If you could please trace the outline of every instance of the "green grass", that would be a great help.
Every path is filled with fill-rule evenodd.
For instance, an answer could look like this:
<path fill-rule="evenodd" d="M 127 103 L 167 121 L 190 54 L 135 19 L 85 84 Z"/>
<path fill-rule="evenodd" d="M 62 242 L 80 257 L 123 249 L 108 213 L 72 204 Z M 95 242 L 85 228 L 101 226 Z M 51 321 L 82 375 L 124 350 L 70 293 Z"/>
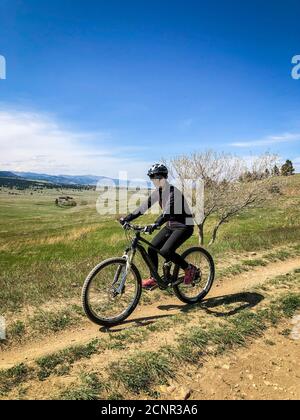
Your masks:
<path fill-rule="evenodd" d="M 16 343 L 23 343 L 32 337 L 48 335 L 51 333 L 55 333 L 78 324 L 84 315 L 81 307 L 73 304 L 70 309 L 52 310 L 47 310 L 37 309 L 34 314 L 22 320 L 17 320 L 7 325 L 7 340 L 0 342 L 0 348 L 9 347 Z"/>
<path fill-rule="evenodd" d="M 81 382 L 79 385 L 75 384 L 69 387 L 60 394 L 57 398 L 59 400 L 96 400 L 100 399 L 100 395 L 103 387 L 97 374 L 95 373 L 83 373 L 80 378 Z"/>
<path fill-rule="evenodd" d="M 241 346 L 245 345 L 250 337 L 258 337 L 266 327 L 266 325 L 260 313 L 255 313 L 248 310 L 245 311 L 219 324 L 211 323 L 203 329 L 203 325 L 195 327 L 180 336 L 178 340 L 178 345 L 174 352 L 177 359 L 191 363 L 198 363 L 201 358 L 208 354 L 217 355 L 222 353 L 236 346 Z"/>
<path fill-rule="evenodd" d="M 300 255 L 299 243 L 295 245 L 286 246 L 286 249 L 282 250 L 278 250 L 274 252 L 268 252 L 263 254 L 262 258 L 247 260 L 243 260 L 239 263 L 229 266 L 223 269 L 218 272 L 218 276 L 219 278 L 237 275 L 247 271 L 249 271 L 253 268 L 261 266 L 267 266 L 269 262 L 283 261 L 289 258 L 292 258 Z"/>
<path fill-rule="evenodd" d="M 0 371 L 0 396 L 4 395 L 16 386 L 28 380 L 32 377 L 33 370 L 29 367 L 24 364 L 19 364 L 7 370 Z"/>
<path fill-rule="evenodd" d="M 94 340 L 86 345 L 81 345 L 73 346 L 57 353 L 52 354 L 38 359 L 36 363 L 39 369 L 38 370 L 37 375 L 40 380 L 42 380 L 48 377 L 52 374 L 60 375 L 68 373 L 69 369 L 76 361 L 84 359 L 89 358 L 100 351 L 101 347 L 98 340 Z"/>
<path fill-rule="evenodd" d="M 149 331 L 145 330 L 137 329 L 138 330 L 131 329 L 133 330 L 125 330 L 121 332 L 117 333 L 110 333 L 109 336 L 111 342 L 110 344 L 110 348 L 116 348 L 125 349 L 129 344 L 134 343 L 140 343 L 144 341 L 148 338 L 149 334 Z"/>
<path fill-rule="evenodd" d="M 242 260 L 242 265 L 249 267 L 266 266 L 267 264 L 267 262 L 262 259 L 255 259 L 251 260 Z"/>
<path fill-rule="evenodd" d="M 80 321 L 80 317 L 85 317 L 81 306 L 74 304 L 68 309 L 64 309 L 54 311 L 38 309 L 26 322 L 20 321 L 15 322 L 11 325 L 8 325 L 8 336 L 9 340 L 2 344 L 2 346 L 12 344 L 16 341 L 23 341 L 31 336 L 37 334 L 42 335 L 60 331 L 68 327 L 75 325 Z M 300 254 L 300 249 L 298 245 L 294 245 L 282 250 L 278 250 L 272 253 L 268 252 L 263 254 L 262 258 L 250 260 L 242 260 L 242 262 L 228 267 L 218 272 L 218 278 L 232 276 L 249 270 L 254 267 L 262 266 L 266 266 L 269 261 L 283 260 Z M 164 294 L 160 291 L 156 291 L 151 293 L 143 293 L 141 303 L 144 304 L 150 304 L 163 298 Z M 148 327 L 149 331 L 158 331 L 166 329 L 168 322 L 164 320 L 162 323 L 156 322 Z M 111 348 L 120 349 L 125 348 L 124 340 L 120 340 L 111 343 Z M 130 340 L 131 332 L 127 332 L 126 340 Z M 138 340 L 137 334 L 133 334 L 133 340 Z M 179 322 L 185 322 L 182 317 Z M 119 337 L 114 334 L 116 341 Z"/>
<path fill-rule="evenodd" d="M 268 261 L 277 261 L 279 260 L 283 261 L 287 259 L 291 256 L 291 253 L 289 251 L 285 250 L 278 250 L 278 251 L 267 254 L 265 257 Z"/>
<path fill-rule="evenodd" d="M 36 360 L 34 364 L 30 366 L 24 364 L 17 365 L 9 369 L 0 371 L 0 395 L 5 395 L 13 388 L 30 379 L 37 379 L 42 381 L 53 375 L 61 376 L 69 373 L 71 368 L 75 362 L 85 359 L 89 359 L 93 355 L 102 351 L 103 344 L 98 340 L 94 340 L 84 345 L 72 346 L 61 351 L 47 355 Z"/>
<path fill-rule="evenodd" d="M 68 309 L 63 309 L 55 312 L 51 311 L 39 310 L 34 316 L 30 318 L 29 323 L 32 328 L 36 331 L 45 334 L 51 332 L 58 332 L 64 329 L 77 323 L 79 318 L 76 313 Z"/>
<path fill-rule="evenodd" d="M 32 194 L 26 191 L 17 196 L 8 195 L 5 191 L 0 191 L 0 305 L 2 312 L 13 311 L 28 304 L 37 306 L 51 299 L 77 297 L 83 281 L 90 269 L 102 259 L 115 255 L 121 255 L 127 241 L 114 216 L 100 216 L 96 211 L 95 205 L 98 193 L 91 191 L 68 191 L 79 204 L 75 209 L 62 209 L 54 205 L 54 198 L 64 192 L 49 190 Z M 282 179 L 283 187 L 283 195 L 266 204 L 263 208 L 250 210 L 223 226 L 217 241 L 211 249 L 218 265 L 218 261 L 222 259 L 225 253 L 265 250 L 271 249 L 276 246 L 290 245 L 300 240 L 300 175 L 287 179 Z M 140 219 L 141 223 L 152 220 L 154 216 L 148 215 Z M 257 263 L 245 261 L 243 267 L 250 268 Z M 187 244 L 196 244 L 198 239 L 194 236 Z M 207 226 L 207 234 L 211 230 L 213 223 L 212 219 Z M 275 258 L 285 258 L 284 251 Z M 143 265 L 142 275 L 148 275 L 147 271 Z M 235 273 L 239 272 L 240 267 L 236 267 Z M 268 259 L 273 260 L 271 254 Z M 78 284 L 78 288 L 71 285 Z"/>
<path fill-rule="evenodd" d="M 300 307 L 300 293 L 296 294 L 292 293 L 289 293 L 281 299 L 278 301 L 279 308 L 284 314 L 284 315 L 291 318 Z"/>
<path fill-rule="evenodd" d="M 158 383 L 162 384 L 166 383 L 167 379 L 175 375 L 171 361 L 164 355 L 156 352 L 147 351 L 129 357 L 125 360 L 111 363 L 108 370 L 111 372 L 110 376 L 113 381 L 122 382 L 125 387 L 134 393 L 146 392 L 150 392 L 153 385 Z"/>
<path fill-rule="evenodd" d="M 8 331 L 9 339 L 15 340 L 18 341 L 22 341 L 22 340 L 26 333 L 26 327 L 23 321 L 19 320 L 18 320 L 14 322 L 13 322 L 10 327 Z"/>

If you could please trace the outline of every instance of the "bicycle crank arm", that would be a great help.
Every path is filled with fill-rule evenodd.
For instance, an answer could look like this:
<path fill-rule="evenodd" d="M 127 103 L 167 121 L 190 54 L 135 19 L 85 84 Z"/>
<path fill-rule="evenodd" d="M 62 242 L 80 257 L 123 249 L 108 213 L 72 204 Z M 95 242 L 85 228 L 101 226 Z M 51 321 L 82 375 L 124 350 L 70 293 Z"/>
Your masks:
<path fill-rule="evenodd" d="M 171 283 L 172 286 L 174 286 L 178 285 L 182 283 L 184 279 L 184 277 L 181 277 L 179 278 L 174 282 Z"/>
<path fill-rule="evenodd" d="M 158 282 L 159 287 L 161 290 L 165 290 L 169 287 L 171 287 L 175 285 L 179 284 L 183 281 L 183 277 L 182 279 L 179 279 L 175 282 L 174 283 L 171 277 L 169 280 L 168 278 L 168 281 L 161 280 L 159 284 Z"/>

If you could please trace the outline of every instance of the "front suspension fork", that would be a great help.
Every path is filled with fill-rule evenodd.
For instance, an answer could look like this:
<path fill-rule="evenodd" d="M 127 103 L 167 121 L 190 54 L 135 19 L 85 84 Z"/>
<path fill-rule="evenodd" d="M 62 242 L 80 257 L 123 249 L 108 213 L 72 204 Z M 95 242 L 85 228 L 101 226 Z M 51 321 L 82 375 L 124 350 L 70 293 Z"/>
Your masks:
<path fill-rule="evenodd" d="M 123 291 L 125 287 L 125 283 L 127 278 L 127 276 L 131 269 L 131 267 L 136 251 L 135 249 L 131 249 L 130 255 L 129 253 L 130 249 L 127 249 L 124 254 L 122 258 L 124 258 L 126 261 L 126 266 L 125 271 L 123 275 L 119 285 L 116 290 L 116 293 L 121 294 L 122 294 Z M 119 270 L 117 270 L 117 277 L 119 274 Z M 117 279 L 113 281 L 117 281 Z"/>

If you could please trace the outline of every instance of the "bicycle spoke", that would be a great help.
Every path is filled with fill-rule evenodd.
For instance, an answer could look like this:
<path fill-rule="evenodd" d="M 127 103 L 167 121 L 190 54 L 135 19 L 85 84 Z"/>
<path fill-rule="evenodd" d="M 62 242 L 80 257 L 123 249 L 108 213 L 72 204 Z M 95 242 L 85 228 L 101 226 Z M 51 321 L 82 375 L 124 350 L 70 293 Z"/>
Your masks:
<path fill-rule="evenodd" d="M 179 271 L 178 278 L 182 280 L 177 286 L 179 291 L 182 296 L 188 299 L 193 299 L 200 295 L 206 288 L 210 280 L 211 272 L 211 268 L 209 260 L 206 255 L 196 250 L 190 253 L 185 259 L 188 263 L 193 265 L 198 268 L 199 272 L 195 279 L 192 283 L 188 285 L 184 284 L 183 280 L 184 276 L 184 271 L 182 270 Z"/>
<path fill-rule="evenodd" d="M 127 273 L 124 286 L 120 292 L 118 291 L 126 273 L 126 265 L 124 264 L 115 263 L 102 268 L 94 277 L 89 287 L 88 294 L 89 307 L 96 317 L 107 319 L 114 318 L 120 316 L 130 307 L 136 296 L 137 290 L 137 283 L 135 277 L 131 271 Z"/>

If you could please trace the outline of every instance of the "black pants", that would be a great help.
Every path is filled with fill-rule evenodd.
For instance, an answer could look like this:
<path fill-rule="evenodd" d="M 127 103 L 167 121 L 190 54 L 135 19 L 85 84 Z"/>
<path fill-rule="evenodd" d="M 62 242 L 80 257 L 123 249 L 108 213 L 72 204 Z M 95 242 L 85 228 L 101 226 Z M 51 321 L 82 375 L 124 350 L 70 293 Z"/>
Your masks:
<path fill-rule="evenodd" d="M 186 226 L 182 228 L 170 228 L 166 226 L 154 237 L 151 243 L 154 247 L 160 250 L 160 252 L 167 261 L 171 261 L 177 265 L 179 265 L 182 269 L 186 269 L 188 266 L 188 264 L 179 254 L 175 253 L 176 249 L 184 243 L 188 238 L 192 236 L 193 232 L 193 226 Z M 149 247 L 148 251 L 149 255 L 155 266 L 158 270 L 158 255 L 156 251 Z"/>

